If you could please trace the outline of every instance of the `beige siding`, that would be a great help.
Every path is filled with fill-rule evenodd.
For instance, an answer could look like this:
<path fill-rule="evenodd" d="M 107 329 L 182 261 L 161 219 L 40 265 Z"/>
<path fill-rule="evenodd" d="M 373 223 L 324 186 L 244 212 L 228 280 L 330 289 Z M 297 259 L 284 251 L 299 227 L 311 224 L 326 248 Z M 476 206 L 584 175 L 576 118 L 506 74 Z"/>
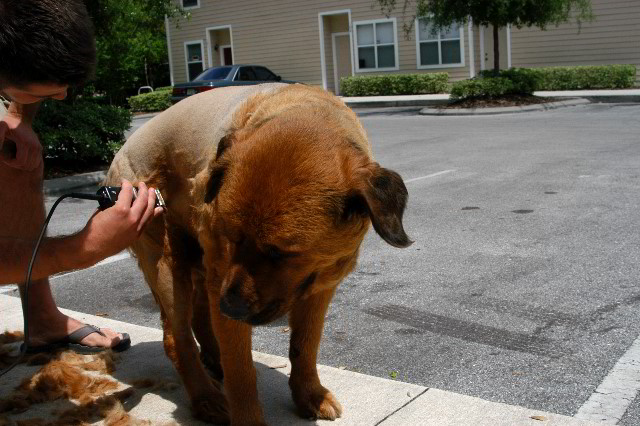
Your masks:
<path fill-rule="evenodd" d="M 512 65 L 518 67 L 530 67 L 572 65 L 630 64 L 637 65 L 637 80 L 640 81 L 640 0 L 592 0 L 592 6 L 596 20 L 590 23 L 583 23 L 580 32 L 575 21 L 555 27 L 549 27 L 545 32 L 535 28 L 512 29 Z"/>
<path fill-rule="evenodd" d="M 200 7 L 190 10 L 191 20 L 179 20 L 179 29 L 172 22 L 170 47 L 175 83 L 186 81 L 184 41 L 203 40 L 205 67 L 209 64 L 206 28 L 228 25 L 232 27 L 232 44 L 235 63 L 252 63 L 265 65 L 284 78 L 322 86 L 318 13 L 349 9 L 353 22 L 384 18 L 380 10 L 372 6 L 372 0 L 337 1 L 273 0 L 268 2 L 257 0 L 200 0 Z M 464 28 L 465 52 L 465 66 L 451 69 L 417 70 L 415 31 L 411 32 L 407 40 L 402 29 L 403 20 L 398 16 L 396 33 L 400 70 L 393 72 L 406 73 L 441 71 L 449 72 L 452 79 L 469 78 L 468 33 Z M 333 89 L 332 41 L 330 33 L 343 31 L 345 17 L 324 19 L 324 37 L 326 70 L 328 88 Z M 376 73 L 362 73 L 362 75 L 371 75 Z"/>
<path fill-rule="evenodd" d="M 206 27 L 231 26 L 231 41 L 235 63 L 262 63 L 284 78 L 322 86 L 320 43 L 319 13 L 350 9 L 352 22 L 385 18 L 372 0 L 339 1 L 335 0 L 273 0 L 268 2 L 257 0 L 200 0 L 201 7 L 190 10 L 191 19 L 171 23 L 170 51 L 172 56 L 174 82 L 186 81 L 184 42 L 203 40 L 204 67 L 209 66 L 209 48 Z M 543 31 L 536 28 L 512 29 L 512 65 L 520 67 L 602 64 L 634 64 L 638 66 L 638 75 L 640 81 L 640 0 L 592 0 L 596 21 L 584 24 L 579 33 L 576 23 L 566 24 Z M 405 35 L 403 24 L 412 24 L 410 14 L 404 19 L 399 13 L 396 17 L 399 70 L 386 72 L 362 72 L 358 75 L 372 75 L 385 73 L 448 72 L 452 81 L 469 78 L 469 35 L 467 26 L 464 27 L 464 67 L 422 70 L 417 68 L 415 30 Z M 324 40 L 327 87 L 332 91 L 334 86 L 332 33 L 345 31 L 348 26 L 347 15 L 323 17 Z M 493 66 L 493 40 L 491 28 L 485 29 L 485 58 L 481 57 L 479 28 L 474 26 L 474 60 L 476 72 L 480 71 L 482 61 L 488 70 Z M 500 33 L 501 65 L 507 67 L 506 31 Z M 216 32 L 210 42 L 215 45 L 215 37 L 225 33 Z M 211 64 L 219 64 L 219 57 L 214 57 Z M 212 48 L 212 55 L 219 56 Z"/>

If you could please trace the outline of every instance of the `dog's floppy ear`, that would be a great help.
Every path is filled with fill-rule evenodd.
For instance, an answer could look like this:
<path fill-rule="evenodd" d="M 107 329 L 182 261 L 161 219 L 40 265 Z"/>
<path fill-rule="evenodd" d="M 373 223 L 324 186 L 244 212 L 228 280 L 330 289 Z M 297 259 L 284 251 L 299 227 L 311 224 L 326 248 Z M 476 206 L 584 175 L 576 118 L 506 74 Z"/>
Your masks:
<path fill-rule="evenodd" d="M 226 170 L 226 165 L 221 164 L 217 164 L 210 168 L 209 177 L 207 182 L 206 187 L 204 202 L 207 203 L 211 203 L 218 193 L 219 192 L 223 182 L 224 174 Z"/>
<path fill-rule="evenodd" d="M 223 137 L 220 140 L 218 144 L 215 158 L 216 162 L 221 156 L 232 144 L 233 139 L 231 134 L 228 134 Z"/>
<path fill-rule="evenodd" d="M 205 197 L 204 199 L 205 203 L 210 203 L 217 195 L 222 185 L 225 172 L 227 167 L 224 162 L 217 162 L 223 154 L 232 144 L 232 135 L 225 135 L 218 143 L 215 160 L 210 167 L 209 176 L 206 186 Z"/>
<path fill-rule="evenodd" d="M 408 197 L 408 192 L 400 175 L 394 171 L 383 168 L 376 163 L 372 163 L 357 171 L 356 176 L 355 189 L 346 197 L 344 216 L 348 217 L 354 214 L 368 214 L 375 230 L 386 242 L 393 246 L 401 248 L 407 247 L 413 243 L 404 231 L 402 220 Z"/>

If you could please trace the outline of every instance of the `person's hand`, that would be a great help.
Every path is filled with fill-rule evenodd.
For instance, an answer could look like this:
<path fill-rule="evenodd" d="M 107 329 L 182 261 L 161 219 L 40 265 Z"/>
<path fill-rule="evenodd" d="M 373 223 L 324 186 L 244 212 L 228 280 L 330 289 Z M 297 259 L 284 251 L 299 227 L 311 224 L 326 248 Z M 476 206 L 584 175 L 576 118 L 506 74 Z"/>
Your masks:
<path fill-rule="evenodd" d="M 121 190 L 115 205 L 103 211 L 97 212 L 89 221 L 81 233 L 83 237 L 83 249 L 92 264 L 117 253 L 125 249 L 138 239 L 145 225 L 153 218 L 163 213 L 163 208 L 155 207 L 156 195 L 154 190 L 141 182 L 138 187 L 138 195 L 132 205 L 133 195 L 132 184 L 123 179 Z"/>
<path fill-rule="evenodd" d="M 28 121 L 23 120 L 21 117 L 8 113 L 0 119 L 0 153 L 1 151 L 0 160 L 9 166 L 13 168 L 31 171 L 37 169 L 41 164 L 43 160 L 42 155 L 42 147 L 37 136 Z M 14 148 L 8 149 L 7 140 L 15 142 L 15 158 L 8 154 Z"/>

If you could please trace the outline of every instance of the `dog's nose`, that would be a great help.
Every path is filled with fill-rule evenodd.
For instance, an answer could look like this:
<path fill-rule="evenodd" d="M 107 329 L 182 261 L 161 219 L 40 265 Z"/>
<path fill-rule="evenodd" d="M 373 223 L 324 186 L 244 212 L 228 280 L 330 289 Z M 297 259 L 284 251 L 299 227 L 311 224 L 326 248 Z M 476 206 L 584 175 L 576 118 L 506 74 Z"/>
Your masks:
<path fill-rule="evenodd" d="M 249 314 L 249 307 L 245 300 L 239 296 L 232 293 L 228 294 L 221 298 L 220 303 L 220 309 L 223 314 L 233 319 L 240 320 L 246 318 Z"/>

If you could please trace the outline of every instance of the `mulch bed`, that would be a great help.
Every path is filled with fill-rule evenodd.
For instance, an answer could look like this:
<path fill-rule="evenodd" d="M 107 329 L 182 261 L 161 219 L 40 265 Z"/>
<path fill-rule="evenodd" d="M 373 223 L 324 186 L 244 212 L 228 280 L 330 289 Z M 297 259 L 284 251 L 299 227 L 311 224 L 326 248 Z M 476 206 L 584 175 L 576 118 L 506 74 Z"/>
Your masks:
<path fill-rule="evenodd" d="M 542 97 L 530 95 L 508 95 L 498 98 L 474 98 L 450 103 L 436 107 L 442 109 L 455 109 L 466 108 L 470 109 L 479 108 L 522 106 L 547 103 L 555 101 L 556 99 L 548 97 Z"/>

